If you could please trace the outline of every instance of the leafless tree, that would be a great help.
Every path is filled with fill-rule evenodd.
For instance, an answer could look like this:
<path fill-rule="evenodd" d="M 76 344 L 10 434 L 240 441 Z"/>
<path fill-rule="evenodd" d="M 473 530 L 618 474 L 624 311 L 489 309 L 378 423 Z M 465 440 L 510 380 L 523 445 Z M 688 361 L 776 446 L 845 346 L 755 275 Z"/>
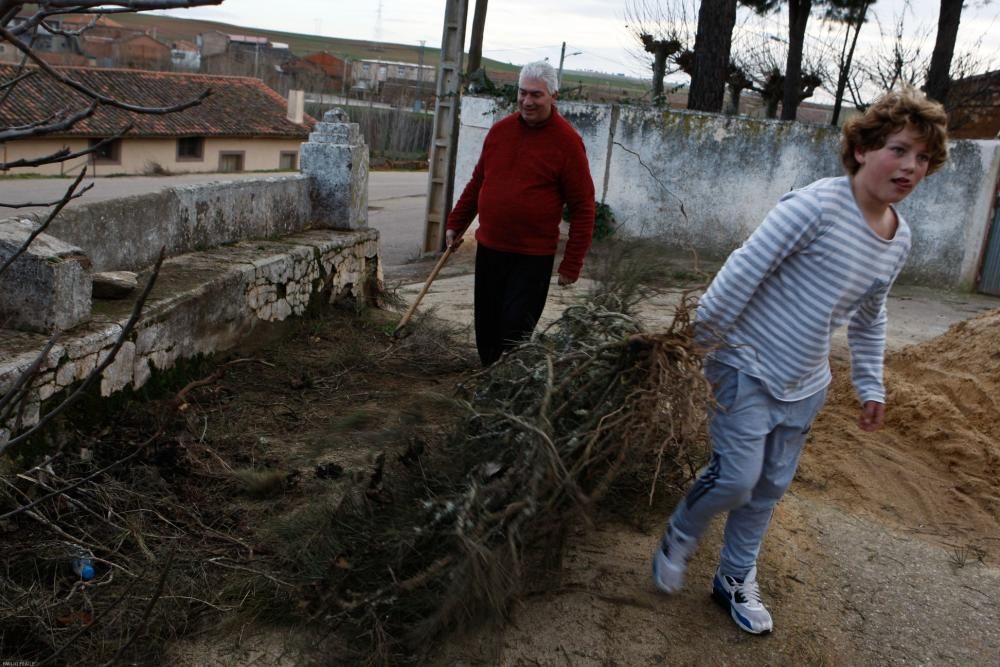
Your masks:
<path fill-rule="evenodd" d="M 876 0 L 862 0 L 854 3 L 848 3 L 843 6 L 836 4 L 830 6 L 824 18 L 824 23 L 832 29 L 838 28 L 834 39 L 839 38 L 839 47 L 835 49 L 838 54 L 836 58 L 837 68 L 836 87 L 834 93 L 834 106 L 830 123 L 834 126 L 838 125 L 848 81 L 852 68 L 859 37 L 862 29 L 868 20 L 869 10 Z"/>
<path fill-rule="evenodd" d="M 730 92 L 729 108 L 733 112 L 738 109 L 741 90 L 750 90 L 756 92 L 762 100 L 767 118 L 777 118 L 779 107 L 784 102 L 786 81 L 783 65 L 787 60 L 787 43 L 773 35 L 762 32 L 746 32 L 741 37 L 734 48 L 728 83 Z M 796 104 L 812 96 L 829 78 L 824 64 L 827 55 L 825 51 L 810 50 L 804 54 Z"/>
<path fill-rule="evenodd" d="M 660 103 L 664 102 L 664 80 L 666 76 L 682 71 L 690 75 L 692 66 L 698 13 L 695 0 L 627 0 L 625 8 L 626 28 L 640 50 L 636 56 L 650 64 L 652 71 L 652 94 L 655 102 Z"/>
<path fill-rule="evenodd" d="M 82 96 L 87 102 L 79 108 L 67 108 L 24 125 L 0 127 L 0 141 L 7 142 L 62 134 L 105 107 L 112 107 L 134 114 L 165 114 L 177 112 L 198 104 L 209 94 L 208 89 L 197 97 L 168 106 L 152 107 L 133 104 L 101 93 L 77 81 L 71 71 L 53 68 L 30 45 L 41 29 L 53 33 L 60 31 L 56 24 L 59 18 L 71 14 L 91 16 L 90 26 L 101 15 L 221 4 L 222 0 L 45 0 L 31 3 L 18 0 L 0 0 L 0 41 L 21 53 L 20 62 L 11 78 L 0 82 L 0 109 L 9 102 L 12 93 L 30 77 L 45 77 Z M 0 393 L 0 454 L 26 441 L 79 398 L 100 376 L 111 363 L 139 320 L 144 302 L 158 273 L 159 262 L 113 348 L 72 393 L 41 416 L 35 425 L 25 429 L 23 419 L 32 394 L 32 385 L 61 333 L 53 332 L 45 348 L 25 371 Z M 42 204 L 51 208 L 47 214 L 37 219 L 33 230 L 23 243 L 0 261 L 0 284 L 11 266 L 49 226 L 69 202 L 83 195 L 91 186 L 82 184 L 87 169 L 83 169 L 59 200 Z M 0 163 L 0 170 L 55 164 L 97 152 L 107 143 L 125 135 L 132 127 L 125 123 L 115 135 L 86 149 L 75 151 L 65 148 L 50 153 Z M 0 205 L 15 210 L 38 202 Z"/>
<path fill-rule="evenodd" d="M 881 39 L 880 47 L 862 56 L 847 81 L 847 89 L 856 108 L 863 110 L 885 91 L 904 84 L 925 89 L 932 66 L 932 48 L 936 43 L 936 25 L 926 22 L 917 22 L 911 27 L 907 24 L 909 12 L 905 11 L 893 17 L 891 25 L 879 24 Z M 954 93 L 945 94 L 944 104 L 949 113 L 950 129 L 957 129 L 973 115 L 986 111 L 997 104 L 990 92 L 991 78 L 985 75 L 997 68 L 997 56 L 981 46 L 984 37 L 980 36 L 970 47 L 954 53 L 949 64 L 948 88 L 961 81 Z"/>

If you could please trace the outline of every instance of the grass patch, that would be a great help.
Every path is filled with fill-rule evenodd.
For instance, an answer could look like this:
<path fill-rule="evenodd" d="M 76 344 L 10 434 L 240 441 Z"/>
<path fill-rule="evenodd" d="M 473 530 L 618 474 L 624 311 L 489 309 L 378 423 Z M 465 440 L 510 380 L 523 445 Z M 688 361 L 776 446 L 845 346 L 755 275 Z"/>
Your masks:
<path fill-rule="evenodd" d="M 273 470 L 237 469 L 232 472 L 233 479 L 237 481 L 242 491 L 251 497 L 259 499 L 273 497 L 283 492 L 288 475 L 284 472 Z"/>

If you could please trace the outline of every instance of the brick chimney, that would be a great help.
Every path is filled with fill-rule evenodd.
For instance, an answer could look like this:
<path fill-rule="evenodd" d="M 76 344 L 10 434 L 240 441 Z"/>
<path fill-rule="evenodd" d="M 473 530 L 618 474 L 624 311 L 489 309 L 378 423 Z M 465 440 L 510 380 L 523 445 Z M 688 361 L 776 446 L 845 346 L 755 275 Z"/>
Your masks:
<path fill-rule="evenodd" d="M 302 124 L 304 120 L 304 90 L 290 90 L 288 96 L 287 119 L 296 124 Z"/>

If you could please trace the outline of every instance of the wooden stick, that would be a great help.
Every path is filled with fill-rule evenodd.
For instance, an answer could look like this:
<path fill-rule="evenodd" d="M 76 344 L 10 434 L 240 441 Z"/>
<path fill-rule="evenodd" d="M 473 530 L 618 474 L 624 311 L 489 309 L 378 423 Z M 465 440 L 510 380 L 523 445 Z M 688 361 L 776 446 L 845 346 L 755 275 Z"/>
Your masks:
<path fill-rule="evenodd" d="M 400 321 L 393 333 L 396 334 L 407 324 L 435 278 L 452 252 L 453 246 L 449 245 L 446 249 L 433 268 L 420 291 Z"/>

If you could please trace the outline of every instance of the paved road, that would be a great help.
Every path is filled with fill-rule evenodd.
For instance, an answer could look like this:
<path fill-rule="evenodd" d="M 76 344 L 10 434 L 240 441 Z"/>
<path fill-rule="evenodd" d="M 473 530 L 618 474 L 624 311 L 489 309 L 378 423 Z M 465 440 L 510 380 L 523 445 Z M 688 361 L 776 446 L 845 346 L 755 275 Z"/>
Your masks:
<path fill-rule="evenodd" d="M 376 171 L 369 174 L 369 224 L 381 232 L 383 262 L 387 270 L 400 266 L 419 256 L 422 243 L 427 181 L 427 172 L 390 172 Z M 72 201 L 71 206 L 151 192 L 180 185 L 263 178 L 271 175 L 256 173 L 236 173 L 232 174 L 194 174 L 158 177 L 143 176 L 87 179 L 85 183 L 94 186 L 81 197 Z M 12 204 L 55 202 L 62 198 L 72 179 L 67 178 L 35 178 L 31 179 L 0 179 L 0 219 L 14 216 L 47 211 L 47 207 L 39 206 L 15 209 L 7 207 Z"/>

